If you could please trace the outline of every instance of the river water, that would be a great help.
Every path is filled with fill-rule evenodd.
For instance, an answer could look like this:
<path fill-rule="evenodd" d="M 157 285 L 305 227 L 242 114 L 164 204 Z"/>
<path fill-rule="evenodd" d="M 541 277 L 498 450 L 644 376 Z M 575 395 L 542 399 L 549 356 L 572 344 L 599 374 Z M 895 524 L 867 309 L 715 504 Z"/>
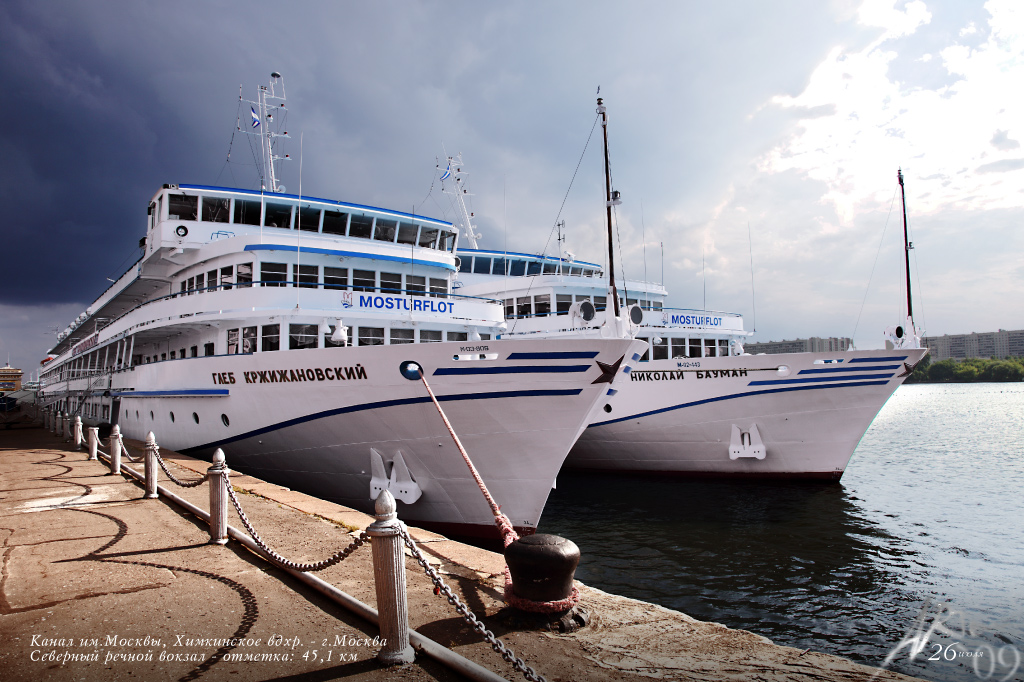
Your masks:
<path fill-rule="evenodd" d="M 941 682 L 981 679 L 1024 680 L 1024 385 L 1018 384 L 903 385 L 890 399 L 866 433 L 840 483 L 724 481 L 632 478 L 562 472 L 545 510 L 539 531 L 564 535 L 578 544 L 583 555 L 576 578 L 603 590 L 660 604 L 698 618 L 757 633 L 779 644 L 825 652 Z"/>

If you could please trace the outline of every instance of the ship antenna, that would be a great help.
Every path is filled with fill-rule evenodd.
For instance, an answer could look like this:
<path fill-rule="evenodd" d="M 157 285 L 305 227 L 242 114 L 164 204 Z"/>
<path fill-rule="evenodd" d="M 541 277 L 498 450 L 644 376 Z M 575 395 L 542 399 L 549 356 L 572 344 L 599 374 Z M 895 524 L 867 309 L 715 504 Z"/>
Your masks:
<path fill-rule="evenodd" d="M 470 196 L 465 186 L 464 172 L 462 170 L 462 164 L 461 151 L 456 157 L 447 156 L 447 166 L 441 177 L 442 187 L 442 192 L 456 197 L 456 201 L 458 221 L 461 228 L 459 236 L 465 236 L 469 247 L 474 250 L 478 248 L 477 239 L 483 236 L 475 232 L 475 226 L 471 224 L 473 215 L 466 206 L 465 197 Z M 454 180 L 454 189 L 450 191 L 446 188 L 444 181 L 450 178 Z"/>
<path fill-rule="evenodd" d="M 612 224 L 612 206 L 621 203 L 618 192 L 613 192 L 611 188 L 607 126 L 608 120 L 605 106 L 602 98 L 597 97 L 597 112 L 601 119 L 604 143 L 604 166 L 606 190 L 606 214 L 608 238 L 609 278 L 609 293 L 613 302 L 613 311 L 616 318 L 620 317 L 620 309 L 614 275 L 614 258 Z"/>
<path fill-rule="evenodd" d="M 903 213 L 904 239 L 906 279 L 907 297 L 907 315 L 911 325 L 911 332 L 916 334 L 916 327 L 913 320 L 911 282 L 911 276 L 909 260 L 909 252 L 912 247 L 908 239 L 908 233 L 904 181 L 900 167 L 897 174 L 900 187 Z"/>
<path fill-rule="evenodd" d="M 275 71 L 270 74 L 271 80 L 269 86 L 259 86 L 256 100 L 241 100 L 251 105 L 252 121 L 249 129 L 246 133 L 260 137 L 261 162 L 259 167 L 261 192 L 284 193 L 286 187 L 278 184 L 278 180 L 275 162 L 283 159 L 290 160 L 290 155 L 279 156 L 277 152 L 278 138 L 289 138 L 287 130 L 281 131 L 281 126 L 287 110 L 284 104 L 286 98 L 282 75 Z M 280 100 L 275 107 L 270 100 Z M 275 114 L 279 119 L 275 122 Z"/>

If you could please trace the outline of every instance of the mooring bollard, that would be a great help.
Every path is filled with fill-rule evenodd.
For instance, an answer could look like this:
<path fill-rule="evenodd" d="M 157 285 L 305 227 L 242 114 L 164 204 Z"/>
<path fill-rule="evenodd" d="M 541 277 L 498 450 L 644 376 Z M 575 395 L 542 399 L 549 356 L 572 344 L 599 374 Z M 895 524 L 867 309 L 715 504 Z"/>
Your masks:
<path fill-rule="evenodd" d="M 76 451 L 80 451 L 82 449 L 83 437 L 83 427 L 81 417 L 76 414 L 73 427 L 73 437 Z"/>
<path fill-rule="evenodd" d="M 156 442 L 154 433 L 151 431 L 147 434 L 144 465 L 145 473 L 145 498 L 150 499 L 158 498 L 157 486 L 158 482 L 157 457 L 158 447 Z"/>
<path fill-rule="evenodd" d="M 120 475 L 121 449 L 120 425 L 114 424 L 109 440 L 110 446 L 110 473 L 113 475 Z"/>
<path fill-rule="evenodd" d="M 98 455 L 99 431 L 99 427 L 88 427 L 88 438 L 89 460 L 98 460 Z"/>
<path fill-rule="evenodd" d="M 553 602 L 568 599 L 572 593 L 574 573 L 580 558 L 580 551 L 576 544 L 569 540 L 556 535 L 544 534 L 535 534 L 520 538 L 506 547 L 504 554 L 512 579 L 513 592 L 517 597 L 536 602 Z"/>
<path fill-rule="evenodd" d="M 52 432 L 56 435 L 59 435 L 61 428 L 61 420 L 59 411 L 54 413 L 54 420 Z"/>
<path fill-rule="evenodd" d="M 69 439 L 71 438 L 71 422 L 70 415 L 65 411 L 63 418 L 64 426 L 62 434 L 64 438 Z"/>
<path fill-rule="evenodd" d="M 223 545 L 227 543 L 227 496 L 225 488 L 225 483 L 222 477 L 225 473 L 229 473 L 224 452 L 219 447 L 215 452 L 212 459 L 212 465 L 207 472 L 207 479 L 210 489 L 210 521 L 209 525 L 210 539 L 210 544 L 218 544 Z"/>
<path fill-rule="evenodd" d="M 377 660 L 384 665 L 393 665 L 413 662 L 415 654 L 409 642 L 406 581 L 403 542 L 400 532 L 403 524 L 397 519 L 396 502 L 389 490 L 383 490 L 376 499 L 375 506 L 376 521 L 367 527 L 366 532 L 372 539 L 372 552 L 380 634 L 384 641 L 382 649 L 377 653 Z"/>

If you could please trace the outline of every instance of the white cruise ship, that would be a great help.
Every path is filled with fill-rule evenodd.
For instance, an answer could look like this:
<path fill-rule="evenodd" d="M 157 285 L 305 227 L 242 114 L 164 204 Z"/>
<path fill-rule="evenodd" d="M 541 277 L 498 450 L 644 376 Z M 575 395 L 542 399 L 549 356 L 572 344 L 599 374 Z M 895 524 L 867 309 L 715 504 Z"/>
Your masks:
<path fill-rule="evenodd" d="M 926 353 L 914 328 L 909 295 L 905 321 L 885 331 L 887 350 L 813 352 L 770 355 L 745 355 L 742 343 L 749 335 L 739 314 L 665 307 L 667 292 L 661 284 L 629 280 L 617 286 L 600 265 L 553 256 L 460 248 L 459 292 L 502 298 L 508 327 L 501 339 L 567 338 L 595 339 L 609 336 L 615 301 L 624 312 L 617 332 L 640 340 L 645 346 L 641 359 L 629 370 L 629 380 L 609 394 L 565 461 L 566 468 L 694 475 L 840 479 L 858 443 L 880 409 Z M 457 214 L 472 247 L 476 236 L 463 197 L 461 160 L 452 159 L 449 165 L 454 180 Z M 621 201 L 606 172 L 609 237 L 612 207 Z M 600 99 L 598 114 L 605 117 Z"/>
<path fill-rule="evenodd" d="M 601 397 L 628 378 L 625 371 L 640 346 L 630 339 L 498 341 L 505 324 L 500 301 L 452 293 L 459 231 L 451 223 L 374 207 L 284 193 L 273 176 L 274 146 L 284 134 L 257 131 L 265 149 L 266 189 L 260 191 L 182 184 L 162 186 L 149 201 L 141 257 L 61 334 L 42 370 L 41 404 L 80 417 L 88 425 L 118 425 L 125 436 L 140 439 L 153 430 L 161 446 L 206 458 L 223 447 L 230 468 L 359 509 L 371 510 L 375 490 L 388 487 L 401 502 L 402 519 L 450 532 L 497 536 L 491 513 L 419 378 L 420 367 L 492 494 L 519 530 L 533 532 L 559 468 Z M 252 104 L 253 119 L 266 129 L 278 111 L 273 82 Z"/>

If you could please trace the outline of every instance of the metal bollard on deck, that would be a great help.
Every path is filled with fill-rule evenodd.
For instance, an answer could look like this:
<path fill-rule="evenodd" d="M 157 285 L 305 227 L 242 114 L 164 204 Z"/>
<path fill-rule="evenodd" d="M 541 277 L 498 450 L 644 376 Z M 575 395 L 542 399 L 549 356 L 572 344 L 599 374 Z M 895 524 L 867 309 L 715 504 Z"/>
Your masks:
<path fill-rule="evenodd" d="M 151 431 L 147 434 L 146 443 L 144 464 L 145 476 L 145 498 L 150 499 L 158 498 L 157 486 L 158 482 L 157 456 L 158 448 L 154 433 Z"/>
<path fill-rule="evenodd" d="M 367 527 L 366 532 L 372 539 L 372 552 L 380 634 L 385 641 L 376 659 L 384 665 L 393 665 L 413 662 L 415 654 L 409 642 L 407 595 L 403 541 L 401 536 L 402 522 L 397 519 L 396 502 L 389 490 L 383 490 L 377 498 L 375 504 L 376 521 Z"/>
<path fill-rule="evenodd" d="M 89 460 L 98 460 L 99 427 L 88 427 L 88 435 L 87 437 L 89 453 Z"/>
<path fill-rule="evenodd" d="M 121 459 L 121 442 L 119 425 L 114 424 L 109 440 L 110 446 L 110 473 L 113 475 L 120 475 Z"/>
<path fill-rule="evenodd" d="M 212 459 L 212 465 L 207 472 L 207 481 L 210 487 L 210 520 L 209 525 L 210 539 L 209 543 L 223 545 L 227 543 L 227 507 L 228 499 L 224 481 L 222 476 L 230 471 L 226 465 L 225 453 L 219 447 L 215 452 Z"/>
<path fill-rule="evenodd" d="M 73 438 L 76 450 L 81 450 L 83 441 L 83 426 L 81 417 L 76 415 L 73 426 Z"/>

